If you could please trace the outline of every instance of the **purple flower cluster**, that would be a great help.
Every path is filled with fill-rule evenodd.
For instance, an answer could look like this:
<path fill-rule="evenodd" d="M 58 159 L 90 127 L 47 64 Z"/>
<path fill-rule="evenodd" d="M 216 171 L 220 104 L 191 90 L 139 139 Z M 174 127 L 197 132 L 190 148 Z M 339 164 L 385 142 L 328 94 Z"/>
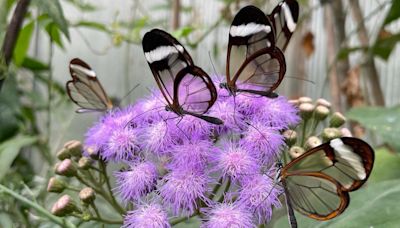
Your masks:
<path fill-rule="evenodd" d="M 214 125 L 198 118 L 188 115 L 179 117 L 174 113 L 165 109 L 164 98 L 160 93 L 153 91 L 150 96 L 126 108 L 113 110 L 108 113 L 87 132 L 85 146 L 97 152 L 98 156 L 105 161 L 128 164 L 128 168 L 115 173 L 116 181 L 116 191 L 124 203 L 147 203 L 128 213 L 125 218 L 124 227 L 170 227 L 167 216 L 191 216 L 202 212 L 204 221 L 201 227 L 254 227 L 258 224 L 267 222 L 271 219 L 272 207 L 281 207 L 278 198 L 282 191 L 274 181 L 273 163 L 280 154 L 284 143 L 281 132 L 298 123 L 299 119 L 296 108 L 290 104 L 286 98 L 280 97 L 274 99 L 238 94 L 235 98 L 222 91 L 216 102 L 206 114 L 224 120 L 224 125 Z"/>

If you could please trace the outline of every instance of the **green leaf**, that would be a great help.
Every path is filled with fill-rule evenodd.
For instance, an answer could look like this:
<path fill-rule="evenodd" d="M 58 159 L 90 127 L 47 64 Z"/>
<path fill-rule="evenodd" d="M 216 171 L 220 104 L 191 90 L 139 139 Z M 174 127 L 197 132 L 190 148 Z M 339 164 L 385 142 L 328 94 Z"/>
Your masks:
<path fill-rule="evenodd" d="M 373 53 L 379 57 L 380 57 L 385 60 L 387 60 L 390 56 L 392 52 L 395 48 L 396 44 L 400 41 L 400 34 L 394 34 L 396 35 L 389 36 L 389 37 L 377 40 L 373 47 L 372 48 Z"/>
<path fill-rule="evenodd" d="M 19 67 L 22 63 L 26 55 L 29 48 L 30 43 L 34 28 L 34 22 L 32 21 L 24 26 L 21 30 L 18 36 L 15 48 L 13 54 L 14 63 Z"/>
<path fill-rule="evenodd" d="M 368 185 L 367 187 L 350 193 L 350 198 L 351 198 L 349 207 L 339 216 L 331 220 L 324 222 L 311 219 L 296 212 L 296 216 L 299 227 L 309 227 L 320 228 L 324 227 L 335 228 L 354 228 L 363 227 L 386 228 L 396 227 L 397 228 L 400 223 L 400 180 L 393 180 L 391 181 L 386 181 Z M 282 216 L 274 225 L 274 227 L 289 227 L 287 216 Z"/>
<path fill-rule="evenodd" d="M 19 95 L 17 89 L 17 84 L 16 80 L 15 75 L 9 72 L 4 72 L 4 75 L 8 78 L 4 82 L 0 95 L 0 143 L 12 137 L 17 134 L 19 128 L 20 122 L 19 115 L 20 117 L 20 106 Z"/>
<path fill-rule="evenodd" d="M 367 107 L 353 108 L 347 113 L 347 117 L 358 122 L 367 128 L 380 136 L 384 141 L 388 143 L 395 148 L 397 152 L 400 152 L 400 142 L 399 138 L 400 134 L 400 106 L 390 108 L 378 107 Z"/>
<path fill-rule="evenodd" d="M 190 35 L 194 30 L 194 28 L 190 26 L 185 26 L 173 32 L 172 35 L 177 38 L 177 39 L 186 37 Z"/>
<path fill-rule="evenodd" d="M 387 25 L 396 20 L 400 18 L 400 1 L 396 0 L 393 0 L 392 3 L 391 9 L 388 12 L 384 21 L 384 22 L 383 26 Z"/>
<path fill-rule="evenodd" d="M 108 28 L 104 24 L 96 22 L 90 21 L 79 21 L 78 23 L 73 26 L 81 27 L 85 27 L 90 28 L 101 31 L 105 32 L 109 32 Z"/>
<path fill-rule="evenodd" d="M 352 53 L 358 51 L 365 51 L 368 49 L 365 47 L 353 47 L 349 48 L 342 48 L 339 52 L 337 56 L 337 59 L 341 60 L 345 59 Z"/>
<path fill-rule="evenodd" d="M 17 135 L 17 136 L 10 139 L 0 144 L 0 180 L 3 178 L 8 171 L 12 164 L 14 160 L 18 155 L 22 147 L 24 147 L 32 144 L 37 141 L 37 138 L 32 136 L 21 135 Z"/>
<path fill-rule="evenodd" d="M 27 56 L 26 56 L 23 61 L 21 66 L 28 69 L 32 71 L 40 71 L 49 70 L 49 66 L 46 64 L 37 59 Z"/>
<path fill-rule="evenodd" d="M 370 177 L 369 178 L 369 183 L 376 182 L 386 181 L 387 180 L 400 179 L 400 158 L 399 154 L 390 152 L 390 151 L 384 148 L 379 149 L 375 150 L 375 160 L 373 170 Z"/>
<path fill-rule="evenodd" d="M 64 14 L 61 6 L 59 0 L 50 0 L 52 1 L 46 0 L 34 0 L 34 2 L 40 10 L 44 13 L 48 14 L 49 16 L 53 21 L 55 23 L 68 39 L 69 39 L 68 23 L 64 16 Z"/>
<path fill-rule="evenodd" d="M 45 29 L 49 36 L 52 41 L 56 43 L 59 47 L 63 49 L 64 47 L 62 42 L 61 37 L 58 26 L 54 23 L 49 23 L 46 27 Z"/>

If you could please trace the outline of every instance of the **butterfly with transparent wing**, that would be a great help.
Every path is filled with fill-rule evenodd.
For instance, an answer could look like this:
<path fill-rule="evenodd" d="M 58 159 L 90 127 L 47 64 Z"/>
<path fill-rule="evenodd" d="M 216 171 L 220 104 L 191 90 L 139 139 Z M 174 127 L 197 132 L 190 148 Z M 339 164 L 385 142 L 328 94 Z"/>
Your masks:
<path fill-rule="evenodd" d="M 72 79 L 66 83 L 66 88 L 68 95 L 72 101 L 81 107 L 75 111 L 78 113 L 93 112 L 105 112 L 112 109 L 113 105 L 110 99 L 103 88 L 101 84 L 97 78 L 96 73 L 92 70 L 90 66 L 82 60 L 78 58 L 75 58 L 70 61 L 69 68 Z"/>
<path fill-rule="evenodd" d="M 237 92 L 242 92 L 274 98 L 278 96 L 274 91 L 280 84 L 286 72 L 286 64 L 283 52 L 286 48 L 295 29 L 299 13 L 299 7 L 297 1 L 293 0 L 283 0 L 267 17 L 259 8 L 250 5 L 243 8 L 237 13 L 230 27 L 227 53 L 226 74 L 226 82 L 220 84 L 220 87 L 228 90 L 230 95 L 236 95 Z M 238 61 L 233 59 L 238 56 L 242 56 Z"/>
<path fill-rule="evenodd" d="M 213 124 L 220 125 L 224 122 L 217 118 L 205 115 L 204 114 L 210 109 L 217 99 L 217 91 L 209 75 L 199 67 L 194 64 L 192 58 L 183 46 L 175 38 L 165 31 L 158 29 L 153 29 L 145 34 L 142 41 L 143 50 L 146 58 L 157 84 L 167 103 L 166 110 L 171 111 L 179 116 L 190 115 L 201 119 Z"/>
<path fill-rule="evenodd" d="M 287 205 L 289 220 L 292 228 L 297 227 L 297 223 L 293 209 L 311 218 L 324 221 L 334 218 L 343 213 L 349 204 L 349 192 L 359 189 L 367 180 L 372 170 L 374 161 L 374 151 L 369 144 L 360 139 L 351 137 L 343 137 L 332 140 L 310 150 L 283 166 L 279 161 L 277 167 L 277 182 L 283 186 Z"/>

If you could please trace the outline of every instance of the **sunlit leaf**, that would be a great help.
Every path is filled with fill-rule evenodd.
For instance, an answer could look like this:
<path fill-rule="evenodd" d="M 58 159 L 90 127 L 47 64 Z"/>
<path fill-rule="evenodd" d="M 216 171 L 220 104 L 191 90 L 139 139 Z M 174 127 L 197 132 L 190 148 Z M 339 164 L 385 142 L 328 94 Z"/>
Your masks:
<path fill-rule="evenodd" d="M 392 0 L 392 4 L 391 8 L 388 13 L 384 21 L 384 25 L 387 25 L 400 18 L 400 1 L 396 0 L 394 0 L 393 2 Z"/>
<path fill-rule="evenodd" d="M 34 2 L 40 10 L 44 13 L 48 14 L 50 18 L 54 21 L 67 38 L 69 39 L 68 23 L 64 16 L 64 14 L 61 6 L 59 0 L 50 0 L 52 1 L 44 0 L 34 0 Z"/>
<path fill-rule="evenodd" d="M 400 34 L 396 34 L 382 39 L 378 39 L 372 49 L 373 53 L 378 56 L 385 60 L 387 60 L 390 56 L 395 47 L 400 40 Z"/>
<path fill-rule="evenodd" d="M 11 166 L 13 161 L 18 155 L 21 149 L 26 146 L 30 145 L 37 141 L 37 138 L 32 136 L 21 135 L 17 135 L 17 136 L 6 141 L 0 144 L 0 180 L 3 178 Z"/>
<path fill-rule="evenodd" d="M 59 47 L 64 48 L 63 45 L 61 37 L 58 26 L 54 23 L 50 23 L 46 26 L 46 30 L 51 40 L 56 43 Z"/>
<path fill-rule="evenodd" d="M 14 63 L 19 67 L 22 63 L 26 55 L 30 45 L 31 37 L 33 33 L 34 27 L 34 22 L 32 21 L 24 26 L 19 33 L 15 48 L 13 54 Z"/>
<path fill-rule="evenodd" d="M 394 180 L 390 181 L 386 181 L 373 184 L 367 184 L 367 187 L 350 193 L 351 200 L 349 206 L 344 213 L 333 219 L 325 222 L 314 220 L 300 214 L 296 212 L 296 216 L 299 227 L 307 227 L 320 228 L 324 227 L 335 228 L 354 228 L 363 227 L 386 228 L 398 227 L 400 223 L 400 203 L 400 180 Z M 288 219 L 285 215 L 274 224 L 274 227 L 289 227 Z"/>
<path fill-rule="evenodd" d="M 26 56 L 23 61 L 21 66 L 30 70 L 35 71 L 40 71 L 49 70 L 49 66 L 46 64 L 37 59 Z"/>
<path fill-rule="evenodd" d="M 194 31 L 194 28 L 190 26 L 185 26 L 173 32 L 172 35 L 178 39 L 182 38 L 187 37 Z"/>
<path fill-rule="evenodd" d="M 383 181 L 396 179 L 400 179 L 400 155 L 383 148 L 375 150 L 375 161 L 373 171 L 369 179 L 369 182 L 379 182 Z"/>
<path fill-rule="evenodd" d="M 391 108 L 377 107 L 365 107 L 355 108 L 351 110 L 347 113 L 347 117 L 358 122 L 365 127 L 369 129 L 379 135 L 384 141 L 388 143 L 392 146 L 400 153 L 400 142 L 399 138 L 400 134 L 400 106 Z"/>

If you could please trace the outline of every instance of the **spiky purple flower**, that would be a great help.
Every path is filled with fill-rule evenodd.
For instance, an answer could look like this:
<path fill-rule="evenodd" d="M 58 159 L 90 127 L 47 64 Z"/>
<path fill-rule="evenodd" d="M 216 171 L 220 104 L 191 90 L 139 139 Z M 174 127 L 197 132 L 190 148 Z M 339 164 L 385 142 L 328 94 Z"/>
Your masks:
<path fill-rule="evenodd" d="M 192 214 L 195 210 L 199 208 L 199 202 L 207 200 L 205 195 L 208 189 L 209 177 L 202 172 L 197 170 L 186 169 L 177 169 L 172 171 L 163 178 L 165 183 L 160 190 L 160 194 L 163 199 L 165 203 L 169 205 L 175 215 L 181 214 L 184 215 L 188 215 Z"/>
<path fill-rule="evenodd" d="M 255 158 L 259 159 L 264 163 L 270 163 L 274 161 L 281 151 L 280 149 L 284 142 L 284 138 L 276 128 L 270 126 L 266 123 L 258 122 L 250 122 L 247 131 L 243 133 L 244 137 L 240 141 L 241 145 L 249 151 L 251 151 L 251 153 Z"/>
<path fill-rule="evenodd" d="M 248 180 L 242 185 L 237 202 L 239 205 L 244 206 L 254 213 L 259 223 L 267 222 L 271 219 L 272 213 L 272 207 L 281 207 L 281 204 L 278 198 L 281 193 L 282 193 L 282 189 L 275 183 L 273 178 L 265 174 L 263 175 L 254 175 L 253 178 Z"/>
<path fill-rule="evenodd" d="M 222 145 L 222 149 L 214 157 L 216 165 L 216 170 L 222 171 L 222 176 L 225 178 L 230 177 L 233 181 L 237 180 L 240 181 L 255 175 L 260 172 L 260 166 L 256 159 L 243 147 L 232 141 L 228 141 Z"/>
<path fill-rule="evenodd" d="M 171 163 L 167 166 L 171 169 L 179 169 L 183 167 L 186 169 L 190 169 L 203 170 L 205 169 L 209 161 L 211 154 L 216 150 L 209 141 L 202 140 L 198 141 L 191 142 L 187 141 L 181 145 L 177 145 L 171 149 L 172 158 Z"/>
<path fill-rule="evenodd" d="M 222 204 L 217 204 L 212 208 L 205 212 L 207 217 L 206 218 L 206 222 L 201 225 L 201 228 L 229 228 L 233 227 L 238 228 L 249 228 L 256 227 L 252 222 L 252 216 L 251 212 L 245 209 L 234 204 L 229 204 L 226 203 Z"/>
<path fill-rule="evenodd" d="M 129 211 L 124 218 L 124 223 L 122 227 L 125 228 L 169 228 L 171 227 L 168 221 L 167 214 L 161 205 L 153 203 L 154 204 L 142 205 L 134 211 Z"/>
<path fill-rule="evenodd" d="M 158 156 L 164 155 L 169 152 L 169 149 L 175 145 L 178 138 L 176 130 L 174 130 L 175 126 L 174 126 L 168 121 L 159 120 L 149 124 L 145 127 L 141 128 L 140 143 L 145 150 L 150 152 Z"/>
<path fill-rule="evenodd" d="M 115 173 L 117 188 L 116 186 L 115 190 L 126 204 L 131 201 L 136 201 L 150 192 L 154 189 L 157 182 L 158 174 L 156 166 L 150 162 L 141 162 L 130 166 L 129 170 L 120 171 Z"/>

